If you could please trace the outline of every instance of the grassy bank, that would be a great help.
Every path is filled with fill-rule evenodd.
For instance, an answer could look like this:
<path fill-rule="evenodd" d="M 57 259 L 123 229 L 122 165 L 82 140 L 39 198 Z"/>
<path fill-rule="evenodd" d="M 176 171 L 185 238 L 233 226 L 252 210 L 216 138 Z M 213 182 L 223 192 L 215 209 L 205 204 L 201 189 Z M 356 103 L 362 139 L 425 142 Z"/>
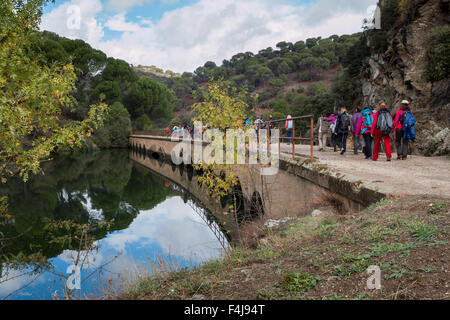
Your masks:
<path fill-rule="evenodd" d="M 257 248 L 235 248 L 225 259 L 208 263 L 194 270 L 162 274 L 156 277 L 143 277 L 135 284 L 131 286 L 121 298 L 126 299 L 247 299 L 450 299 L 450 257 L 449 252 L 450 202 L 442 199 L 422 198 L 383 200 L 360 213 L 336 214 L 326 214 L 317 218 L 309 217 L 299 218 L 278 230 L 260 230 Z M 373 265 L 380 266 L 382 288 L 378 290 L 368 290 L 366 285 L 369 275 L 366 270 Z"/>

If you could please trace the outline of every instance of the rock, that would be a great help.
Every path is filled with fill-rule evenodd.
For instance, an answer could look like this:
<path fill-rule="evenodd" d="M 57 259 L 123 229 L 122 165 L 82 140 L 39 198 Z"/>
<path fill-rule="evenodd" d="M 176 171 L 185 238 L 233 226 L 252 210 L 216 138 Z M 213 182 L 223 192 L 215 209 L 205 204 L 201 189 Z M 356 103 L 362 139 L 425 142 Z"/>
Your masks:
<path fill-rule="evenodd" d="M 205 300 L 205 296 L 201 295 L 202 294 L 197 294 L 195 295 L 190 299 L 195 300 Z"/>
<path fill-rule="evenodd" d="M 424 137 L 423 141 L 418 141 L 419 146 L 417 147 L 427 156 L 440 156 L 450 154 L 450 128 L 445 128 L 439 127 L 435 122 L 431 121 L 431 130 L 424 130 L 422 134 Z"/>
<path fill-rule="evenodd" d="M 323 214 L 323 212 L 319 210 L 315 209 L 317 210 L 312 211 L 311 216 L 315 218 L 318 218 L 322 216 Z"/>
<path fill-rule="evenodd" d="M 293 220 L 293 218 L 286 218 L 279 220 L 275 220 L 271 219 L 267 220 L 264 225 L 265 228 L 270 229 L 278 228 Z"/>
<path fill-rule="evenodd" d="M 244 283 L 249 281 L 254 280 L 251 276 L 252 271 L 248 269 L 245 269 L 240 271 L 245 274 L 246 278 L 243 282 L 244 282 Z"/>
<path fill-rule="evenodd" d="M 327 281 L 332 281 L 339 280 L 339 277 L 337 276 L 332 276 L 328 278 Z"/>

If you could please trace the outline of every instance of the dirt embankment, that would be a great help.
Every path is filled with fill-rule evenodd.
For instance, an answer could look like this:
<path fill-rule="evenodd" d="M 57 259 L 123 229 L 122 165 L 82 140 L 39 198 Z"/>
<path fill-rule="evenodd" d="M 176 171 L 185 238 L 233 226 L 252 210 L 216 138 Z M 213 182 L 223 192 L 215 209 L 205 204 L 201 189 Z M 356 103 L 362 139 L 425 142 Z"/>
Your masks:
<path fill-rule="evenodd" d="M 161 277 L 149 278 L 144 276 L 137 284 L 132 286 L 122 298 L 131 299 L 319 299 L 450 299 L 450 257 L 449 253 L 450 221 L 450 202 L 440 198 L 422 196 L 385 200 L 368 208 L 364 212 L 341 214 L 326 209 L 321 213 L 317 211 L 312 215 L 294 220 L 278 230 L 259 229 L 256 248 L 236 248 L 223 260 L 211 262 L 195 270 L 175 273 L 161 273 Z M 368 289 L 367 282 L 370 276 L 367 271 L 370 266 L 379 266 L 381 289 Z"/>

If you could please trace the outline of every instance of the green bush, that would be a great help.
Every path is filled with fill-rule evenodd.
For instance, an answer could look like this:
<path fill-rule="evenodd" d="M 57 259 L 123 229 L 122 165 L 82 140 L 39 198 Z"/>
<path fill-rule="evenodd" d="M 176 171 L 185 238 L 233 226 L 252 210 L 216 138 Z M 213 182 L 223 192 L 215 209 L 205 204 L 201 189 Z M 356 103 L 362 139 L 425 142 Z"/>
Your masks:
<path fill-rule="evenodd" d="M 136 130 L 150 130 L 154 127 L 154 123 L 149 118 L 146 114 L 143 114 L 136 120 L 135 125 L 134 125 Z"/>
<path fill-rule="evenodd" d="M 124 148 L 128 146 L 128 142 L 129 136 L 131 132 L 131 121 L 129 113 L 121 103 L 117 102 L 111 106 L 108 114 L 105 120 L 103 127 L 99 128 L 95 133 L 93 139 L 94 143 L 101 149 L 116 148 Z"/>
<path fill-rule="evenodd" d="M 449 77 L 450 73 L 450 26 L 447 25 L 435 28 L 431 33 L 426 42 L 427 47 L 426 56 L 426 65 L 425 78 L 429 81 L 436 81 L 444 79 Z"/>
<path fill-rule="evenodd" d="M 305 72 L 300 72 L 298 76 L 298 80 L 303 82 L 304 81 L 310 81 L 312 78 L 311 73 L 308 71 L 303 71 Z"/>
<path fill-rule="evenodd" d="M 316 96 L 327 92 L 328 90 L 322 83 L 316 82 L 318 83 L 313 83 L 308 86 L 307 89 L 307 93 L 311 95 Z"/>

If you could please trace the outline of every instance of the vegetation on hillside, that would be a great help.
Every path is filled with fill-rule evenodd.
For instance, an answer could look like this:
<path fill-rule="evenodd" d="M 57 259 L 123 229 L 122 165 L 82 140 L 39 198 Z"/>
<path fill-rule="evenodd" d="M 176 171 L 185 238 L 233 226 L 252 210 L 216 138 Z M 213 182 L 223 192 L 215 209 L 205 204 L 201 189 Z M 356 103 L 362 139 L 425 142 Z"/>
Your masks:
<path fill-rule="evenodd" d="M 86 106 L 102 99 L 107 103 L 112 105 L 116 102 L 122 103 L 127 110 L 133 121 L 144 114 L 161 125 L 165 124 L 172 116 L 174 97 L 173 93 L 166 86 L 146 77 L 139 77 L 131 66 L 125 61 L 108 57 L 103 52 L 94 49 L 84 41 L 67 39 L 50 32 L 45 31 L 34 35 L 33 50 L 41 54 L 43 64 L 49 64 L 57 62 L 67 62 L 72 61 L 77 75 L 77 84 L 75 94 L 76 106 L 67 113 L 72 118 L 83 119 L 86 115 Z"/>
<path fill-rule="evenodd" d="M 347 93 L 331 90 L 329 85 L 324 85 L 320 82 L 328 72 L 334 72 L 349 60 L 348 56 L 356 43 L 360 41 L 361 34 L 357 34 L 340 36 L 334 35 L 324 40 L 320 37 L 308 39 L 294 43 L 284 41 L 277 44 L 275 50 L 271 47 L 261 50 L 256 54 L 249 52 L 235 54 L 230 60 L 224 60 L 221 66 L 217 66 L 214 62 L 208 61 L 192 73 L 186 72 L 181 75 L 161 78 L 149 69 L 147 75 L 159 80 L 171 88 L 177 97 L 176 110 L 183 113 L 181 121 L 185 123 L 190 122 L 195 113 L 188 114 L 189 107 L 196 102 L 205 100 L 206 88 L 204 84 L 212 79 L 225 81 L 230 87 L 246 92 L 244 99 L 249 107 L 247 111 L 250 116 L 255 116 L 255 108 L 265 109 L 265 118 L 271 112 L 275 112 L 277 117 L 282 118 L 288 115 L 303 115 L 307 113 L 318 114 L 322 111 L 333 112 L 336 98 L 345 99 Z M 299 84 L 307 82 L 306 89 Z M 135 68 L 142 71 L 144 67 Z"/>

